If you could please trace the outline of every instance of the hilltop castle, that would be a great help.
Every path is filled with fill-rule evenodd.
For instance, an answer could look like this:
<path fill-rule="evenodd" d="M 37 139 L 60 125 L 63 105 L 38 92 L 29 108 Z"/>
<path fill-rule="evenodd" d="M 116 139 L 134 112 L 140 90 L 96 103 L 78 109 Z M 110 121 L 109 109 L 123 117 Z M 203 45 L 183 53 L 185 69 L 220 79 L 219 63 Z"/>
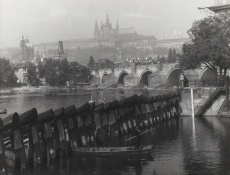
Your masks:
<path fill-rule="evenodd" d="M 150 49 L 157 45 L 157 40 L 154 35 L 145 36 L 137 33 L 133 27 L 124 28 L 120 28 L 117 19 L 117 23 L 115 28 L 113 28 L 112 24 L 110 21 L 108 14 L 107 13 L 105 23 L 101 22 L 100 26 L 100 28 L 96 20 L 93 32 L 93 36 L 92 38 L 84 39 L 79 39 L 63 40 L 63 44 L 66 50 L 67 49 L 75 49 L 79 47 L 82 48 L 90 48 L 103 46 L 108 47 L 129 47 L 144 48 L 144 49 L 148 48 Z M 59 47 L 57 42 L 50 42 L 48 43 L 35 44 L 34 46 L 37 51 L 45 53 L 47 49 L 48 50 L 51 49 L 55 50 Z"/>

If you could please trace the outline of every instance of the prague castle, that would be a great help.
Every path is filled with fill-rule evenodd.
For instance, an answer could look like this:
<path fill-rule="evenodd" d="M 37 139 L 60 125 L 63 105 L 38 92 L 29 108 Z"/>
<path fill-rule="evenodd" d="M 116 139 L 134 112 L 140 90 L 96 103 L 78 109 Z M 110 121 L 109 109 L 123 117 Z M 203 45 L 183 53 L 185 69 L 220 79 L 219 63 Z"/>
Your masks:
<path fill-rule="evenodd" d="M 93 36 L 92 38 L 86 39 L 79 39 L 63 40 L 63 44 L 65 49 L 76 49 L 80 47 L 81 48 L 88 48 L 104 46 L 109 47 L 129 47 L 144 48 L 148 48 L 150 49 L 157 45 L 157 40 L 154 35 L 146 36 L 138 34 L 137 33 L 133 27 L 125 28 L 120 28 L 118 22 L 118 20 L 115 28 L 112 27 L 112 23 L 110 22 L 108 14 L 107 14 L 106 18 L 105 23 L 101 22 L 100 27 L 96 22 L 94 27 Z M 58 42 L 48 42 L 46 43 L 34 44 L 34 46 L 35 50 L 41 53 L 47 52 L 45 51 L 50 49 L 57 50 L 58 46 Z"/>

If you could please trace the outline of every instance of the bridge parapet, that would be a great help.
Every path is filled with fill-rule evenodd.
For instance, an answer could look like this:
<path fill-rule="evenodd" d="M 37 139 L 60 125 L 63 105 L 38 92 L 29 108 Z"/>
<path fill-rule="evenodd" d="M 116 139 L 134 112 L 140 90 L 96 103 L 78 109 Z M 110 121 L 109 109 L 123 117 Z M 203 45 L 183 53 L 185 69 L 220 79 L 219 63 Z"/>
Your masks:
<path fill-rule="evenodd" d="M 141 83 L 142 84 L 144 83 L 145 85 L 153 87 L 162 85 L 167 84 L 173 86 L 179 86 L 179 77 L 182 72 L 182 70 L 177 66 L 178 64 L 176 63 L 156 65 L 155 64 L 147 65 L 137 65 L 134 63 L 129 67 L 118 68 L 110 69 L 101 69 L 92 72 L 94 76 L 93 80 L 97 79 L 97 84 L 103 83 L 108 84 L 114 83 L 115 84 L 120 82 L 121 83 L 128 86 L 137 86 Z M 192 70 L 188 70 L 184 71 L 184 73 L 190 84 L 192 85 L 192 82 L 196 81 L 205 80 L 213 81 L 217 79 L 217 75 L 211 70 L 203 67 L 202 69 Z M 107 77 L 105 81 L 103 78 L 112 73 L 113 73 L 112 80 Z M 111 81 L 108 83 L 104 82 L 106 81 Z"/>

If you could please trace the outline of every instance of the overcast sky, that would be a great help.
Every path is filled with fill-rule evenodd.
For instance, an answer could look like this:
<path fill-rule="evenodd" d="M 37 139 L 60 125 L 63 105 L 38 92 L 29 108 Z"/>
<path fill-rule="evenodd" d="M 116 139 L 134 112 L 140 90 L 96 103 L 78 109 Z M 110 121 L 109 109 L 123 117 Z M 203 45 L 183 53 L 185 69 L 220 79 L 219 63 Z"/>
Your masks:
<path fill-rule="evenodd" d="M 155 35 L 157 39 L 168 38 L 172 38 L 175 30 L 180 30 L 183 36 L 187 36 L 186 32 L 191 26 L 194 20 L 200 19 L 206 16 L 205 12 L 201 12 L 196 8 L 210 6 L 214 5 L 213 0 L 0 0 L 0 47 L 13 46 L 19 47 L 19 43 L 23 32 L 24 36 L 28 35 L 31 43 L 35 43 L 48 42 L 68 39 L 87 38 L 93 37 L 93 32 L 96 19 L 100 25 L 101 20 L 104 22 L 108 12 L 110 20 L 115 28 L 117 19 L 118 19 L 120 28 L 124 28 L 133 26 L 138 33 L 146 35 Z"/>

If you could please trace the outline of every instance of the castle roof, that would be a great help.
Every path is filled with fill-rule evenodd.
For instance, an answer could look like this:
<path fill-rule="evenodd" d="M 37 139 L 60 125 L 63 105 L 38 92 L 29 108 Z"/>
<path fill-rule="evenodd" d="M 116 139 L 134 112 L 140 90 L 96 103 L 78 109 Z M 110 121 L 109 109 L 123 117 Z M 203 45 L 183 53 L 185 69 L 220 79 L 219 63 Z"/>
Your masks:
<path fill-rule="evenodd" d="M 33 47 L 33 44 L 29 43 L 25 43 L 26 46 L 29 47 Z"/>
<path fill-rule="evenodd" d="M 128 28 L 120 28 L 118 32 L 119 35 L 127 34 L 131 34 L 136 33 L 135 29 L 132 27 Z"/>

